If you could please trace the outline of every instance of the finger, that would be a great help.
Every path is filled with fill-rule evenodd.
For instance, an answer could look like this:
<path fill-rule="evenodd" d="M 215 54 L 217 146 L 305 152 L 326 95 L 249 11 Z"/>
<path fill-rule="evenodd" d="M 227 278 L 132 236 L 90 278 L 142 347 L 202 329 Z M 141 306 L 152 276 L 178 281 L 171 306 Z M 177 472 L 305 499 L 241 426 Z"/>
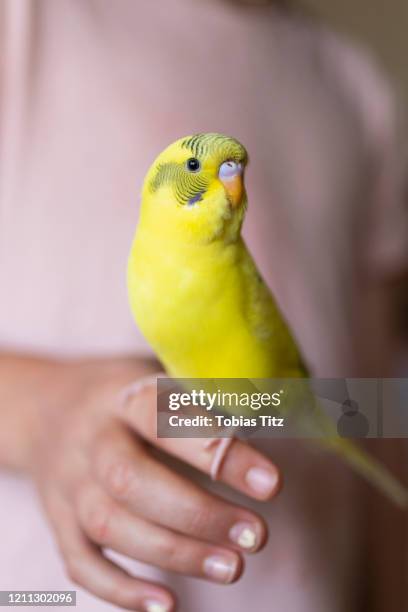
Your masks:
<path fill-rule="evenodd" d="M 224 548 L 212 546 L 179 534 L 135 516 L 124 510 L 97 486 L 88 485 L 81 491 L 77 499 L 77 511 L 80 524 L 90 539 L 97 544 L 146 563 L 171 571 L 202 578 L 225 584 L 236 581 L 242 572 L 242 558 L 238 553 Z"/>
<path fill-rule="evenodd" d="M 267 531 L 264 521 L 255 513 L 210 493 L 169 468 L 154 458 L 147 452 L 145 447 L 134 441 L 130 433 L 126 431 L 110 430 L 98 439 L 98 444 L 94 451 L 92 463 L 95 475 L 105 491 L 131 512 L 157 524 L 201 540 L 231 547 L 248 552 L 254 552 L 260 549 L 266 541 Z"/>
<path fill-rule="evenodd" d="M 121 415 L 127 424 L 156 446 L 168 453 L 188 463 L 209 475 L 216 452 L 216 445 L 208 446 L 208 439 L 196 438 L 157 438 L 156 431 L 157 420 L 156 407 L 156 384 L 152 382 L 139 387 L 138 392 L 121 405 Z M 280 472 L 276 465 L 263 454 L 242 441 L 235 439 L 231 445 L 226 456 L 221 465 L 219 475 L 219 480 L 249 496 L 261 500 L 268 500 L 278 493 L 282 484 L 282 480 Z"/>
<path fill-rule="evenodd" d="M 54 515 L 53 522 L 59 547 L 64 561 L 67 573 L 72 582 L 92 593 L 96 596 L 122 608 L 150 612 L 167 612 L 174 611 L 176 607 L 175 597 L 170 591 L 158 584 L 132 576 L 109 560 L 105 558 L 99 548 L 91 543 L 80 530 L 70 509 L 64 504 L 59 504 L 58 517 Z"/>

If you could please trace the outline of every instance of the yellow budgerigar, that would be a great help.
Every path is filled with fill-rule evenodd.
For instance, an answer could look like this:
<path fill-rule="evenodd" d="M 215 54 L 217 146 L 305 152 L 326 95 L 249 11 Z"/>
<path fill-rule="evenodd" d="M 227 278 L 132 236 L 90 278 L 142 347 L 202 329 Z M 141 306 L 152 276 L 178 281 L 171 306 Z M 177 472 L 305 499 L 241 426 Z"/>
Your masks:
<path fill-rule="evenodd" d="M 181 378 L 286 378 L 307 376 L 298 347 L 268 288 L 263 281 L 241 235 L 247 202 L 243 179 L 247 156 L 245 148 L 234 138 L 214 133 L 206 133 L 185 137 L 175 142 L 159 155 L 148 172 L 143 187 L 140 217 L 128 264 L 128 284 L 131 308 L 137 323 L 170 376 Z M 349 441 L 328 434 L 331 430 L 324 414 L 314 409 L 309 417 L 323 434 L 322 443 L 340 454 L 361 473 L 401 505 L 407 505 L 407 492 L 384 467 Z"/>

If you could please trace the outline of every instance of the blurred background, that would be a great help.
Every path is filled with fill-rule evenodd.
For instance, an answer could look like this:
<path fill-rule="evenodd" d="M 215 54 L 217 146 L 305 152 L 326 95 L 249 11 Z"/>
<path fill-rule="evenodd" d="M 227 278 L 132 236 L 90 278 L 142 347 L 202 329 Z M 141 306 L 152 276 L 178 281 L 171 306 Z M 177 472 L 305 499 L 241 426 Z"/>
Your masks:
<path fill-rule="evenodd" d="M 267 20 L 261 10 L 238 10 L 244 3 L 265 4 L 264 0 L 51 0 L 0 0 L 0 287 L 0 347 L 15 352 L 61 357 L 137 355 L 147 359 L 152 355 L 130 317 L 124 279 L 125 264 L 138 213 L 138 195 L 147 167 L 162 148 L 181 135 L 202 131 L 220 131 L 234 135 L 247 146 L 251 156 L 247 187 L 252 199 L 247 218 L 248 242 L 266 279 L 275 291 L 308 359 L 319 376 L 386 376 L 397 352 L 390 286 L 407 299 L 406 282 L 408 260 L 399 185 L 400 152 L 394 141 L 393 87 L 397 91 L 405 118 L 408 99 L 408 0 L 279 0 L 328 25 L 328 29 L 277 15 Z M 370 600 L 363 612 L 402 612 L 407 601 L 408 524 L 405 517 L 372 492 L 360 489 L 340 464 L 333 473 L 319 455 L 298 446 L 272 450 L 287 482 L 281 504 L 268 510 L 272 546 L 251 565 L 245 582 L 228 591 L 180 578 L 175 584 L 188 610 L 247 610 L 253 608 L 252 594 L 265 592 L 264 607 L 257 602 L 257 612 L 270 611 L 270 588 L 279 609 L 320 612 L 351 610 L 355 591 L 366 588 Z M 0 551 L 0 573 L 7 588 L 50 588 L 66 584 L 47 523 L 38 507 L 35 487 L 0 474 L 1 522 L 8 527 Z M 408 447 L 393 440 L 378 447 L 376 455 L 403 479 L 407 479 Z M 20 406 L 19 384 L 6 389 L 8 400 L 0 404 L 12 424 Z M 332 35 L 331 30 L 344 34 L 355 46 L 369 49 L 368 58 Z M 11 448 L 8 424 L 3 419 L 0 449 Z M 371 53 L 393 86 L 391 90 L 371 66 Z M 89 597 L 83 609 L 101 612 L 107 608 Z M 400 298 L 401 322 L 406 320 L 406 306 Z M 16 380 L 26 379 L 25 371 L 16 370 Z M 66 382 L 75 390 L 76 378 Z M 214 596 L 218 608 L 206 599 Z"/>
<path fill-rule="evenodd" d="M 337 30 L 353 37 L 355 41 L 365 44 L 375 53 L 377 60 L 393 80 L 405 103 L 408 103 L 408 72 L 407 68 L 408 46 L 407 30 L 408 26 L 408 3 L 404 0 L 393 0 L 386 2 L 382 0 L 361 0 L 357 2 L 341 0 L 302 0 L 302 5 L 316 15 L 321 17 Z"/>
<path fill-rule="evenodd" d="M 321 19 L 338 32 L 352 38 L 354 43 L 365 46 L 373 55 L 377 62 L 389 79 L 401 103 L 404 116 L 408 105 L 408 72 L 407 68 L 408 48 L 408 3 L 404 0 L 392 0 L 386 3 L 381 0 L 361 0 L 357 3 L 349 0 L 302 0 L 301 5 L 306 11 Z M 402 279 L 398 288 L 400 308 L 400 326 L 408 344 L 408 283 L 406 279 Z M 408 368 L 408 349 L 402 357 L 401 369 L 403 374 Z"/>

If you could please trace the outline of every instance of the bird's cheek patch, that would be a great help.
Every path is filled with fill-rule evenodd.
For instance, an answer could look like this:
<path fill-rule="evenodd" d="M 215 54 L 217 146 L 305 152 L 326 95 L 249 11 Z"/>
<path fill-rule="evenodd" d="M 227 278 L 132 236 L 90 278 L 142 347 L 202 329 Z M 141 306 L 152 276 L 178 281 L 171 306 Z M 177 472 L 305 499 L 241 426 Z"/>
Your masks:
<path fill-rule="evenodd" d="M 188 206 L 192 206 L 196 204 L 197 202 L 201 201 L 205 192 L 206 191 L 200 191 L 191 198 L 188 200 L 187 204 Z"/>

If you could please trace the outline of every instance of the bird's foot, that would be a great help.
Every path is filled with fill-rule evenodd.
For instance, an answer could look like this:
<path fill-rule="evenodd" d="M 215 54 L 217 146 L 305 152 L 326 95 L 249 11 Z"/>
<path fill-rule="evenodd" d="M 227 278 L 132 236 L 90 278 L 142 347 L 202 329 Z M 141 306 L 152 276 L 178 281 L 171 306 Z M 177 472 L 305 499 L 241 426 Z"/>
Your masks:
<path fill-rule="evenodd" d="M 158 376 L 162 376 L 164 372 L 157 372 L 157 373 L 150 375 L 145 376 L 131 383 L 122 389 L 119 394 L 119 401 L 121 406 L 126 406 L 127 402 L 134 396 L 146 389 L 148 387 L 153 385 L 157 380 Z"/>
<path fill-rule="evenodd" d="M 210 468 L 210 475 L 213 480 L 217 480 L 219 476 L 223 463 L 234 440 L 233 436 L 226 438 L 212 438 L 206 441 L 204 446 L 207 450 L 215 446 L 215 450 Z"/>

